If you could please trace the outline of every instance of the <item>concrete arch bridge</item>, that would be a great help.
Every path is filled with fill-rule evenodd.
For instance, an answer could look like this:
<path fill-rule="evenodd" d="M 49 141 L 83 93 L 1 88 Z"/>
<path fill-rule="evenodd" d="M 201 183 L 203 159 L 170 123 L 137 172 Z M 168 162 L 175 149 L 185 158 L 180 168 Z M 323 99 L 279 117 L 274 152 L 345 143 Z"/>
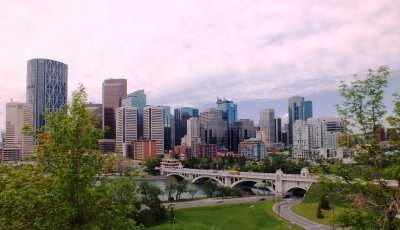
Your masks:
<path fill-rule="evenodd" d="M 218 170 L 206 170 L 182 168 L 178 169 L 161 167 L 160 170 L 161 175 L 167 176 L 177 176 L 187 180 L 193 183 L 197 183 L 207 179 L 211 179 L 218 183 L 219 185 L 233 187 L 251 183 L 253 185 L 257 183 L 262 184 L 273 193 L 277 196 L 283 197 L 287 195 L 303 195 L 310 187 L 316 179 L 314 176 L 310 176 L 307 168 L 303 168 L 300 174 L 284 174 L 281 170 L 277 170 L 276 173 L 265 173 L 245 172 L 241 172 L 237 174 L 228 171 Z"/>

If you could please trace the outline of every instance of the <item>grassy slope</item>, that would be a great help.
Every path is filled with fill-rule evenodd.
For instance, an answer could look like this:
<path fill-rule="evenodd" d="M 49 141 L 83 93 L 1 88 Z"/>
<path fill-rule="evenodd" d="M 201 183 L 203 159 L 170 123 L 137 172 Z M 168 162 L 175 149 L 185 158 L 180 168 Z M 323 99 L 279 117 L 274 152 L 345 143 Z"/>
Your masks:
<path fill-rule="evenodd" d="M 244 230 L 242 229 L 250 230 L 273 229 L 271 230 L 286 229 L 301 229 L 300 227 L 296 226 L 289 228 L 289 224 L 284 220 L 279 220 L 272 210 L 273 201 L 261 201 L 263 202 L 236 204 L 232 204 L 185 209 L 175 210 L 176 219 L 175 230 L 181 230 L 185 229 L 196 230 L 218 229 L 225 230 Z M 167 222 L 160 225 L 149 228 L 147 229 L 155 230 L 172 229 L 171 223 Z"/>
<path fill-rule="evenodd" d="M 325 217 L 322 219 L 316 218 L 318 203 L 322 196 L 326 194 L 328 195 L 328 200 L 330 203 L 331 207 L 333 207 L 335 216 L 343 212 L 351 206 L 345 200 L 343 194 L 339 194 L 330 192 L 326 189 L 324 189 L 322 185 L 315 182 L 310 188 L 302 202 L 293 206 L 291 210 L 296 213 L 306 218 L 319 223 L 327 225 L 332 225 L 333 217 L 333 209 L 329 210 L 321 210 Z"/>

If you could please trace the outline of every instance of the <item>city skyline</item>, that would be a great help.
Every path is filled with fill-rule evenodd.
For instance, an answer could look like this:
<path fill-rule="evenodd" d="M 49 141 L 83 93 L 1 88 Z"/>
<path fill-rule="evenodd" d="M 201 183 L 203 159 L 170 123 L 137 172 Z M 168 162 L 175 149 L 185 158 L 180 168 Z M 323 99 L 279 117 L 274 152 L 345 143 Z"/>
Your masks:
<path fill-rule="evenodd" d="M 101 102 L 101 81 L 110 78 L 125 78 L 128 82 L 128 93 L 143 88 L 148 96 L 148 104 L 176 107 L 193 107 L 202 110 L 213 106 L 217 97 L 224 97 L 238 104 L 238 118 L 249 118 L 257 122 L 260 109 L 274 108 L 278 117 L 287 114 L 287 98 L 298 94 L 313 101 L 315 116 L 336 115 L 333 105 L 339 102 L 337 88 L 340 80 L 351 81 L 353 73 L 359 73 L 362 78 L 368 68 L 376 68 L 381 65 L 389 65 L 392 75 L 389 79 L 389 94 L 398 90 L 400 83 L 400 50 L 399 21 L 400 3 L 396 1 L 355 1 L 340 3 L 324 2 L 309 4 L 305 2 L 230 2 L 218 1 L 211 5 L 193 1 L 170 4 L 162 2 L 128 2 L 108 3 L 104 1 L 70 1 L 56 4 L 52 2 L 19 3 L 15 1 L 0 1 L 1 28 L 0 42 L 3 46 L 0 55 L 0 78 L 4 83 L 0 85 L 0 130 L 5 130 L 5 104 L 12 98 L 16 101 L 25 102 L 26 76 L 26 62 L 33 58 L 47 58 L 68 64 L 68 99 L 80 81 L 85 85 L 91 102 Z M 49 8 L 39 15 L 35 12 L 43 5 Z M 392 97 L 386 97 L 386 104 L 391 105 Z"/>

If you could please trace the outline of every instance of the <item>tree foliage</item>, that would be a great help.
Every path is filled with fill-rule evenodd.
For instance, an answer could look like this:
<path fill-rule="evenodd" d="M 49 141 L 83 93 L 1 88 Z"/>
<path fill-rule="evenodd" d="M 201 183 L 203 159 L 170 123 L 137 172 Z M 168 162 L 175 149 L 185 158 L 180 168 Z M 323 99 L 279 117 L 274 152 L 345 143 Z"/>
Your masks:
<path fill-rule="evenodd" d="M 148 226 L 155 225 L 159 223 L 164 219 L 166 211 L 164 206 L 162 206 L 161 201 L 158 197 L 162 194 L 162 190 L 156 186 L 151 184 L 146 180 L 140 184 L 140 189 L 142 197 L 142 203 L 146 205 L 149 209 L 145 209 L 140 212 L 139 217 L 139 222 L 143 224 L 144 226 Z"/>
<path fill-rule="evenodd" d="M 365 79 L 362 80 L 357 78 L 349 84 L 342 82 L 339 87 L 339 94 L 343 97 L 344 101 L 341 105 L 337 105 L 338 112 L 343 118 L 347 127 L 342 143 L 348 147 L 353 149 L 354 153 L 353 158 L 356 165 L 346 165 L 342 163 L 336 162 L 330 170 L 337 176 L 334 183 L 338 183 L 337 187 L 340 192 L 347 194 L 347 198 L 351 200 L 355 206 L 363 209 L 367 211 L 368 215 L 358 212 L 354 212 L 345 218 L 343 215 L 338 218 L 342 224 L 356 228 L 353 224 L 357 222 L 365 223 L 364 229 L 374 229 L 374 226 L 379 226 L 380 229 L 396 229 L 400 227 L 399 222 L 395 217 L 399 210 L 400 188 L 395 189 L 388 186 L 383 179 L 386 167 L 384 163 L 387 157 L 384 150 L 380 148 L 377 134 L 378 128 L 382 127 L 383 118 L 386 111 L 383 102 L 384 91 L 387 86 L 387 78 L 389 74 L 389 70 L 386 66 L 382 66 L 376 71 L 370 69 Z M 351 222 L 348 218 L 352 218 Z"/>
<path fill-rule="evenodd" d="M 218 186 L 216 182 L 211 179 L 209 179 L 204 182 L 204 191 L 208 198 L 209 197 L 214 197 L 215 194 L 217 190 Z"/>
<path fill-rule="evenodd" d="M 46 125 L 38 132 L 36 150 L 37 159 L 35 165 L 24 165 L 15 167 L 7 165 L 0 165 L 0 229 L 136 229 L 134 218 L 136 212 L 137 190 L 131 175 L 112 180 L 104 178 L 99 180 L 99 171 L 103 166 L 103 157 L 97 150 L 97 140 L 103 135 L 94 125 L 94 119 L 86 107 L 86 97 L 85 88 L 81 85 L 73 94 L 72 105 L 67 105 L 53 114 L 45 115 Z"/>

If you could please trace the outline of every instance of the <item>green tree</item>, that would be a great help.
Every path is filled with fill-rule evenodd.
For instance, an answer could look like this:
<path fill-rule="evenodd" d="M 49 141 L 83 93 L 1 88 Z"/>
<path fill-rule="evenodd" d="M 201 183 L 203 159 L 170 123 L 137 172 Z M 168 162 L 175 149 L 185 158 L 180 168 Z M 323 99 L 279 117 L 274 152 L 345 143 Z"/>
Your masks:
<path fill-rule="evenodd" d="M 187 180 L 183 179 L 183 180 L 177 182 L 176 191 L 176 200 L 180 200 L 182 194 L 186 192 L 187 192 L 188 188 L 188 185 L 191 183 Z"/>
<path fill-rule="evenodd" d="M 218 187 L 217 183 L 211 179 L 209 179 L 205 181 L 204 186 L 204 192 L 206 193 L 207 197 L 213 197 Z"/>
<path fill-rule="evenodd" d="M 149 226 L 154 225 L 159 223 L 164 219 L 166 211 L 164 206 L 161 203 L 161 199 L 160 201 L 159 197 L 162 193 L 161 189 L 154 185 L 149 184 L 147 180 L 144 180 L 140 185 L 140 189 L 142 197 L 142 203 L 146 205 L 149 209 L 142 210 L 139 215 L 139 222 L 143 224 L 145 226 Z"/>
<path fill-rule="evenodd" d="M 156 158 L 148 158 L 145 162 L 145 170 L 151 175 L 156 175 L 160 172 L 155 168 L 160 167 L 161 159 L 162 161 L 162 156 L 156 156 Z"/>
<path fill-rule="evenodd" d="M 81 85 L 73 94 L 72 105 L 66 105 L 55 113 L 45 115 L 46 125 L 38 132 L 36 150 L 37 159 L 36 164 L 13 167 L 0 165 L 0 229 L 100 229 L 104 227 L 108 229 L 136 228 L 134 219 L 136 195 L 135 185 L 132 179 L 122 177 L 111 181 L 106 179 L 99 180 L 99 171 L 103 166 L 103 157 L 97 150 L 97 141 L 102 135 L 101 131 L 95 128 L 92 115 L 86 108 L 86 97 L 85 88 Z"/>
<path fill-rule="evenodd" d="M 195 189 L 189 189 L 188 191 L 192 198 L 192 200 L 198 191 Z"/>
<path fill-rule="evenodd" d="M 366 78 L 362 80 L 357 78 L 349 84 L 342 82 L 339 87 L 339 94 L 343 97 L 344 101 L 341 105 L 337 105 L 338 112 L 344 119 L 346 126 L 346 130 L 342 144 L 346 146 L 354 149 L 355 153 L 352 158 L 356 161 L 357 167 L 350 167 L 346 166 L 341 163 L 335 163 L 332 170 L 338 177 L 337 183 L 341 183 L 340 189 L 344 194 L 348 194 L 348 198 L 352 200 L 355 205 L 368 211 L 369 215 L 362 215 L 358 212 L 352 213 L 352 217 L 357 219 L 370 218 L 366 223 L 370 223 L 370 220 L 375 220 L 379 222 L 380 229 L 398 229 L 400 225 L 399 221 L 395 217 L 399 210 L 400 188 L 394 189 L 387 186 L 383 179 L 384 171 L 383 163 L 386 157 L 385 153 L 380 147 L 377 140 L 377 129 L 382 127 L 382 123 L 383 117 L 386 111 L 383 102 L 384 89 L 387 87 L 387 78 L 389 74 L 389 70 L 386 66 L 382 66 L 376 71 L 369 69 Z M 352 221 L 343 224 L 356 228 L 356 226 L 351 226 Z M 373 228 L 377 225 L 364 226 L 364 228 Z M 340 217 L 339 220 L 348 220 L 348 218 Z M 373 219 L 370 215 L 374 215 Z"/>
<path fill-rule="evenodd" d="M 164 182 L 165 186 L 165 192 L 168 196 L 168 200 L 170 201 L 174 200 L 173 194 L 174 195 L 176 193 L 177 189 L 177 183 L 175 178 L 173 177 L 167 177 L 166 181 Z"/>

